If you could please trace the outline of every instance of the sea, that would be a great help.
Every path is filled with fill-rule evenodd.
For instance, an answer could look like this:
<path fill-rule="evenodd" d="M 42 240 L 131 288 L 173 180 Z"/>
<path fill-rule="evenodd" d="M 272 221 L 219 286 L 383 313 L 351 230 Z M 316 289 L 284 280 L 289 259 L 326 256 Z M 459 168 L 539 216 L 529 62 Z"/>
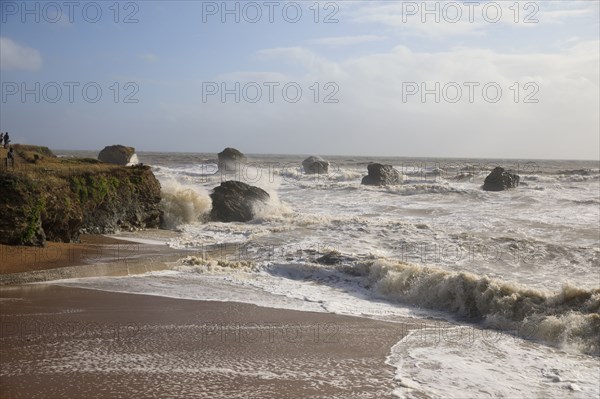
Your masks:
<path fill-rule="evenodd" d="M 327 173 L 305 174 L 302 168 L 303 155 L 248 155 L 248 160 L 226 171 L 219 171 L 215 153 L 137 153 L 139 162 L 151 166 L 162 187 L 165 228 L 173 232 L 167 238 L 145 232 L 115 235 L 180 250 L 183 254 L 168 270 L 121 277 L 101 277 L 64 280 L 59 284 L 102 290 L 198 300 L 244 302 L 266 307 L 350 315 L 395 323 L 407 335 L 390 348 L 386 363 L 395 369 L 393 397 L 405 398 L 487 398 L 599 398 L 600 394 L 600 176 L 599 161 L 323 156 L 331 163 Z M 211 191 L 223 181 L 238 180 L 264 189 L 271 197 L 270 203 L 256 208 L 254 220 L 247 222 L 224 223 L 209 221 Z M 402 183 L 392 186 L 361 186 L 370 161 L 394 166 L 402 177 Z M 495 192 L 482 191 L 483 179 L 498 165 L 519 175 L 521 183 L 517 189 Z M 63 156 L 97 156 L 87 152 L 58 151 Z"/>

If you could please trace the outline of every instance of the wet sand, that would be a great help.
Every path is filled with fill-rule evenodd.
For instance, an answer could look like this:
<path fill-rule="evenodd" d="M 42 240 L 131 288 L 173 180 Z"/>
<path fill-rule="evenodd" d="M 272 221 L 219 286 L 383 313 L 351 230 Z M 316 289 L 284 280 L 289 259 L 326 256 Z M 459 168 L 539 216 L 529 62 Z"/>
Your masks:
<path fill-rule="evenodd" d="M 147 244 L 99 235 L 81 235 L 81 243 L 62 243 L 48 242 L 46 247 L 36 247 L 0 245 L 0 286 L 25 284 L 35 282 L 40 282 L 79 277 L 112 276 L 119 276 L 144 273 L 151 271 L 163 270 L 170 268 L 169 262 L 173 262 L 180 258 L 191 254 L 190 251 L 172 249 L 165 245 Z"/>
<path fill-rule="evenodd" d="M 370 398 L 391 397 L 394 370 L 384 363 L 390 349 L 407 332 L 399 325 L 354 317 L 264 308 L 248 304 L 196 301 L 98 291 L 44 284 L 0 288 L 0 378 L 2 398 L 117 398 L 353 398 Z"/>
<path fill-rule="evenodd" d="M 104 260 L 113 261 L 130 257 L 140 252 L 139 244 L 100 235 L 82 235 L 79 243 L 68 243 L 48 242 L 46 247 L 12 246 L 0 244 L 0 274 L 20 273 L 87 264 Z"/>

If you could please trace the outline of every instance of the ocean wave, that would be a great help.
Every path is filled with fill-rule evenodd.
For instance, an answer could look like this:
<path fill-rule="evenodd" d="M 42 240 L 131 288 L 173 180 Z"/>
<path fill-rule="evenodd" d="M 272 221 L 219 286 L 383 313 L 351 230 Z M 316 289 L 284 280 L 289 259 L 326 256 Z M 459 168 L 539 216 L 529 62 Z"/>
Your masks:
<path fill-rule="evenodd" d="M 580 205 L 600 205 L 600 200 L 598 199 L 587 199 L 585 200 L 570 200 L 570 202 Z"/>
<path fill-rule="evenodd" d="M 204 274 L 205 273 L 221 272 L 235 270 L 249 272 L 258 272 L 260 270 L 253 261 L 231 261 L 223 259 L 212 259 L 195 256 L 187 256 L 187 257 L 180 259 L 174 269 L 178 271 Z"/>
<path fill-rule="evenodd" d="M 301 168 L 286 168 L 278 170 L 273 170 L 273 174 L 281 177 L 285 181 L 292 183 L 332 183 L 339 182 L 360 181 L 360 179 L 368 173 L 365 171 L 354 169 L 339 168 L 339 167 L 334 166 L 329 169 L 328 173 L 320 174 L 305 174 Z"/>
<path fill-rule="evenodd" d="M 390 193 L 402 195 L 436 194 L 451 194 L 472 195 L 481 196 L 481 190 L 456 187 L 451 185 L 447 182 L 431 183 L 413 183 L 408 181 L 403 184 L 394 186 L 386 186 L 385 190 Z"/>
<path fill-rule="evenodd" d="M 212 207 L 211 200 L 207 192 L 203 189 L 195 186 L 185 185 L 173 180 L 161 181 L 161 201 L 163 212 L 163 220 L 166 228 L 175 228 L 181 225 L 200 221 L 209 212 Z"/>
<path fill-rule="evenodd" d="M 293 212 L 289 205 L 279 200 L 276 191 L 268 191 L 270 196 L 270 200 L 266 203 L 262 203 L 258 202 L 253 205 L 254 215 L 252 222 L 258 223 L 275 218 L 283 218 L 289 215 Z"/>
<path fill-rule="evenodd" d="M 600 288 L 586 289 L 566 284 L 557 293 L 535 289 L 515 283 L 464 272 L 454 272 L 432 267 L 402 262 L 385 258 L 344 256 L 344 261 L 336 264 L 334 255 L 332 262 L 320 262 L 319 258 L 310 263 L 288 264 L 214 260 L 190 257 L 181 260 L 179 270 L 197 273 L 269 273 L 277 277 L 283 277 L 340 287 L 340 284 L 354 284 L 356 292 L 368 291 L 374 299 L 405 304 L 420 308 L 447 312 L 459 319 L 481 324 L 486 328 L 502 331 L 520 331 L 520 337 L 541 342 L 570 351 L 600 356 L 598 337 L 600 333 Z"/>
<path fill-rule="evenodd" d="M 595 173 L 580 174 L 574 173 L 556 173 L 552 174 L 535 174 L 523 175 L 522 178 L 523 181 L 533 181 L 541 183 L 549 183 L 572 182 L 583 182 L 596 180 L 600 179 L 600 175 Z"/>
<path fill-rule="evenodd" d="M 554 174 L 559 175 L 572 175 L 589 176 L 596 175 L 600 174 L 600 169 L 573 169 L 571 170 L 563 170 L 555 172 L 554 173 Z"/>
<path fill-rule="evenodd" d="M 529 338 L 542 341 L 564 348 L 574 348 L 584 353 L 599 355 L 600 351 L 598 340 L 600 333 L 600 289 L 587 290 L 566 284 L 558 293 L 551 293 L 526 287 L 518 284 L 462 272 L 451 272 L 440 269 L 385 260 L 378 260 L 363 266 L 365 276 L 372 285 L 373 289 L 388 298 L 421 307 L 448 311 L 461 317 L 480 322 L 486 326 L 498 329 L 527 329 Z"/>

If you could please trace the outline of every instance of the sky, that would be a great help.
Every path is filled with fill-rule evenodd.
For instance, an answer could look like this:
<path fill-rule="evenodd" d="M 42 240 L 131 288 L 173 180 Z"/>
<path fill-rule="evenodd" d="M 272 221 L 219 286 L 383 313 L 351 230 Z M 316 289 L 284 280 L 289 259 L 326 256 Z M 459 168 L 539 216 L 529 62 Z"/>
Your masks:
<path fill-rule="evenodd" d="M 0 6 L 0 131 L 10 133 L 12 142 L 45 145 L 53 149 L 99 150 L 111 144 L 130 145 L 141 151 L 217 152 L 230 145 L 248 153 L 546 159 L 600 159 L 600 10 L 598 1 L 442 1 L 284 1 L 120 1 L 1 1 Z"/>

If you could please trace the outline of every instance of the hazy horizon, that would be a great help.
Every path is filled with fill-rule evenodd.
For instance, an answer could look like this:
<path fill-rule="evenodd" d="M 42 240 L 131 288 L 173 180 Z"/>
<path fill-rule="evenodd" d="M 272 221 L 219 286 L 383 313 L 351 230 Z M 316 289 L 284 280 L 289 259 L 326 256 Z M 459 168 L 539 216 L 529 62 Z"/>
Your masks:
<path fill-rule="evenodd" d="M 600 167 L 600 159 L 580 159 L 558 158 L 533 158 L 489 157 L 467 156 L 455 156 L 449 157 L 445 156 L 423 155 L 408 155 L 386 154 L 381 155 L 371 154 L 360 154 L 356 153 L 338 154 L 310 153 L 252 153 L 241 151 L 247 156 L 253 157 L 262 156 L 293 156 L 306 157 L 310 156 L 333 157 L 392 158 L 434 159 L 447 159 L 466 160 L 464 159 L 475 160 L 479 159 L 486 160 L 528 160 L 551 161 L 570 161 L 593 162 L 598 162 Z M 226 147 L 213 151 L 169 151 L 147 150 L 138 150 L 135 146 L 136 154 L 199 154 L 203 155 L 212 154 L 216 155 Z M 55 153 L 66 152 L 91 152 L 98 153 L 103 149 L 75 149 L 57 148 L 47 147 Z M 227 146 L 238 149 L 240 149 L 234 146 Z M 117 143 L 107 145 L 117 145 Z M 34 142 L 29 144 L 36 145 Z M 23 143 L 14 143 L 17 144 L 25 144 Z"/>

